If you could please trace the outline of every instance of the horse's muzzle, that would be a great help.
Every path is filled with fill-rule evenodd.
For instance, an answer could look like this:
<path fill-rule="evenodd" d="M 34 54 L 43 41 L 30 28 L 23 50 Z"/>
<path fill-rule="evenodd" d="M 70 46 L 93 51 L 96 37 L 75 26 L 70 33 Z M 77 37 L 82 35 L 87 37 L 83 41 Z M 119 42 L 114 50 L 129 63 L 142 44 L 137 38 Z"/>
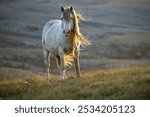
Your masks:
<path fill-rule="evenodd" d="M 70 30 L 68 31 L 63 30 L 63 32 L 67 38 L 70 34 L 72 32 Z"/>

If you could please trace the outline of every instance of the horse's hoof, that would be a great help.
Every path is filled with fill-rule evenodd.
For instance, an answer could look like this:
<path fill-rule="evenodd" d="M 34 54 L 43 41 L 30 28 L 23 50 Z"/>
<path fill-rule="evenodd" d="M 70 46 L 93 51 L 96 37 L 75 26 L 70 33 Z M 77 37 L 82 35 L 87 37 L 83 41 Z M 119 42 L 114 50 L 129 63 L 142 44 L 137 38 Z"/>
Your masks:
<path fill-rule="evenodd" d="M 81 75 L 77 75 L 77 78 L 81 78 Z"/>
<path fill-rule="evenodd" d="M 64 77 L 60 77 L 61 82 L 62 81 L 66 79 Z"/>
<path fill-rule="evenodd" d="M 45 80 L 50 80 L 50 78 L 46 77 Z"/>

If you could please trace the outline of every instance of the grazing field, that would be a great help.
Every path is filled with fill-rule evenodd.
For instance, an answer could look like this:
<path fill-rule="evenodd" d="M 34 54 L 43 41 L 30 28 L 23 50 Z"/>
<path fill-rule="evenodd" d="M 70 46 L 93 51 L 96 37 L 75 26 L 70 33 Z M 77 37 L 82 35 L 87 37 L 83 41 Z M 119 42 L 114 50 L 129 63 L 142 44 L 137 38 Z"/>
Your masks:
<path fill-rule="evenodd" d="M 0 99 L 150 99 L 150 0 L 83 0 L 85 1 L 68 0 L 0 0 Z M 60 7 L 63 5 L 65 6 L 72 5 L 80 13 L 81 13 L 86 20 L 79 23 L 81 31 L 92 43 L 92 45 L 81 49 L 80 56 L 80 63 L 82 75 L 82 78 L 78 79 L 75 78 L 75 72 L 74 65 L 67 69 L 69 79 L 62 81 L 59 80 L 59 71 L 56 67 L 56 64 L 53 56 L 51 56 L 51 71 L 52 79 L 47 81 L 45 79 L 45 72 L 42 48 L 41 45 L 41 41 L 42 29 L 46 22 L 52 19 L 60 19 L 61 13 Z"/>
<path fill-rule="evenodd" d="M 43 75 L 32 74 L 30 77 L 26 76 L 25 75 L 23 79 L 5 80 L 1 81 L 0 84 L 0 98 L 3 99 L 150 99 L 150 67 L 144 67 L 122 68 L 111 69 L 109 70 L 104 70 L 88 71 L 84 73 L 83 72 L 83 77 L 79 79 L 77 79 L 72 76 L 71 76 L 66 80 L 62 81 L 58 80 L 58 76 L 52 76 L 52 80 L 44 80 L 44 79 Z"/>

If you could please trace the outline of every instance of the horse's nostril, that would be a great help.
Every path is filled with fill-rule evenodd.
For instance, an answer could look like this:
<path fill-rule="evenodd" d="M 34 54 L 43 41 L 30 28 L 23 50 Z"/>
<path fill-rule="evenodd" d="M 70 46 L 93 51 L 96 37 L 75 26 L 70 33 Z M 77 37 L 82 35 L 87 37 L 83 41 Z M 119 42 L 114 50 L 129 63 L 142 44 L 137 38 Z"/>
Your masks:
<path fill-rule="evenodd" d="M 67 31 L 67 33 L 64 29 L 63 31 L 64 35 L 66 32 L 66 34 L 70 34 L 71 31 Z"/>
<path fill-rule="evenodd" d="M 70 32 L 71 31 L 68 31 L 68 35 Z"/>

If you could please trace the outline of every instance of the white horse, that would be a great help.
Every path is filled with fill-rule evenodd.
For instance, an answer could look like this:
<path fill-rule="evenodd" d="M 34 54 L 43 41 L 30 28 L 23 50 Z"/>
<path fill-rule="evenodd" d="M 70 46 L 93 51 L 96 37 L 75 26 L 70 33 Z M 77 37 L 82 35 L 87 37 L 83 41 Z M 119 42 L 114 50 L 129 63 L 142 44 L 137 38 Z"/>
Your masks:
<path fill-rule="evenodd" d="M 78 23 L 80 19 L 82 19 L 81 15 L 76 13 L 76 12 L 72 6 L 65 8 L 62 5 L 61 9 L 62 13 L 61 18 L 61 20 L 51 20 L 46 23 L 43 29 L 42 38 L 42 45 L 44 53 L 44 59 L 46 67 L 46 79 L 49 79 L 50 77 L 49 68 L 50 70 L 50 53 L 54 55 L 57 63 L 57 65 L 60 70 L 60 79 L 66 79 L 66 75 L 65 71 L 66 69 L 66 65 L 72 64 L 71 63 L 72 58 L 73 58 L 77 74 L 77 78 L 81 76 L 80 71 L 79 57 L 80 45 L 90 45 L 90 41 L 87 40 L 80 32 Z"/>

